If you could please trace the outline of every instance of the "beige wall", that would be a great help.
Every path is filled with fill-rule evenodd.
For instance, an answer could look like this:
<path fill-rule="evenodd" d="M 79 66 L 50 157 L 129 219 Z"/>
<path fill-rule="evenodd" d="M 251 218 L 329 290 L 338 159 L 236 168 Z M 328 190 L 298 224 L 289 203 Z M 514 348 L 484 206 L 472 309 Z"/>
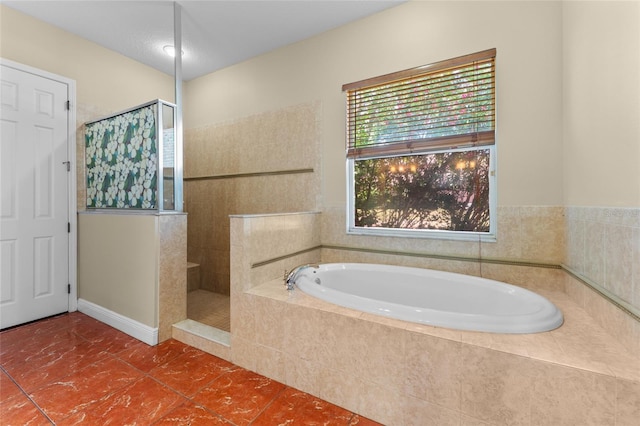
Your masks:
<path fill-rule="evenodd" d="M 159 342 L 171 337 L 172 324 L 186 319 L 186 215 L 182 213 L 158 213 L 86 212 L 79 215 L 78 267 L 79 299 L 92 303 L 129 319 L 134 320 L 151 328 L 157 328 Z"/>
<path fill-rule="evenodd" d="M 0 6 L 0 57 L 76 80 L 77 103 L 94 106 L 107 113 L 116 112 L 158 98 L 170 101 L 174 100 L 173 77 L 163 73 L 94 43 L 5 6 Z"/>
<path fill-rule="evenodd" d="M 153 328 L 158 326 L 157 302 L 158 298 L 158 254 L 159 250 L 158 215 L 135 215 L 93 214 L 87 213 L 79 215 L 78 268 L 79 298 L 88 301 Z"/>
<path fill-rule="evenodd" d="M 429 2 L 414 1 L 240 64 L 189 82 L 185 92 L 185 128 L 198 127 L 297 104 L 318 101 L 322 104 L 321 151 L 323 166 L 322 196 L 324 207 L 345 206 L 346 184 L 344 157 L 345 99 L 340 86 L 353 81 L 495 47 L 497 51 L 498 145 L 498 204 L 503 205 L 562 205 L 561 124 L 561 67 L 562 61 L 561 4 L 552 2 Z"/>
<path fill-rule="evenodd" d="M 564 60 L 563 64 L 564 120 L 564 193 L 565 205 L 584 206 L 640 207 L 640 1 L 616 2 L 601 2 L 564 2 L 563 7 L 563 28 Z"/>

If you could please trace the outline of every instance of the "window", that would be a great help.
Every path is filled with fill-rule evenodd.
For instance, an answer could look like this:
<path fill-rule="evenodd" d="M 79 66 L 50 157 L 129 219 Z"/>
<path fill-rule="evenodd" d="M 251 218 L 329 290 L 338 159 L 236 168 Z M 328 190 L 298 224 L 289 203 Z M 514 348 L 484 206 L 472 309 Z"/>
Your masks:
<path fill-rule="evenodd" d="M 426 235 L 459 238 L 489 237 L 493 236 L 495 131 L 495 48 L 485 51 L 379 77 L 344 85 L 343 90 L 347 95 L 347 156 L 349 176 L 348 230 L 354 233 L 419 236 Z"/>

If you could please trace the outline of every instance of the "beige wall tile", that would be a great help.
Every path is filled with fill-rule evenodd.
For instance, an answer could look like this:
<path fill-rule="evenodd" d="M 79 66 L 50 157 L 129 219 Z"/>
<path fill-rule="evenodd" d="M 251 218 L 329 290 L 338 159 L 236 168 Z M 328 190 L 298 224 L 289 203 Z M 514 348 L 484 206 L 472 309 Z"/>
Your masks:
<path fill-rule="evenodd" d="M 490 424 L 486 422 L 471 417 L 464 414 L 462 414 L 460 420 L 460 426 L 490 426 Z"/>
<path fill-rule="evenodd" d="M 230 313 L 231 319 L 231 329 L 233 332 L 233 336 L 237 336 L 252 341 L 256 341 L 256 328 L 255 323 L 256 319 L 255 310 L 255 298 L 250 295 L 241 295 L 233 294 L 231 301 L 231 309 Z"/>
<path fill-rule="evenodd" d="M 187 234 L 187 219 L 185 214 L 159 215 L 159 241 L 160 245 L 159 262 L 159 324 L 158 328 L 159 340 L 161 342 L 170 338 L 172 334 L 172 325 L 187 318 L 186 304 L 187 282 L 186 238 Z"/>
<path fill-rule="evenodd" d="M 286 371 L 288 367 L 286 354 L 280 351 L 267 346 L 259 345 L 259 344 L 255 346 L 255 357 L 256 359 L 255 372 L 273 379 L 284 383 L 286 380 Z"/>
<path fill-rule="evenodd" d="M 202 288 L 225 294 L 229 294 L 229 271 L 227 254 L 229 250 L 229 214 L 257 214 L 315 210 L 320 179 L 319 138 L 317 127 L 318 104 L 309 103 L 247 117 L 233 122 L 214 124 L 185 131 L 185 193 L 188 216 L 188 246 L 189 260 L 201 264 L 202 278 Z M 273 175 L 189 181 L 189 177 L 230 175 L 237 174 L 272 172 L 311 168 L 315 172 L 289 175 Z M 270 244 L 269 238 L 261 238 L 257 251 L 266 252 L 264 247 Z M 265 233 L 280 235 L 284 229 L 280 225 L 275 233 L 273 228 L 265 228 Z M 291 239 L 294 244 L 300 243 Z"/>
<path fill-rule="evenodd" d="M 318 377 L 318 381 L 317 385 L 319 391 L 317 395 L 321 398 L 344 408 L 366 416 L 371 415 L 364 406 L 366 404 L 365 400 L 373 397 L 371 391 L 375 389 L 368 386 L 357 376 L 346 371 L 323 368 Z M 386 396 L 381 399 L 385 401 Z"/>
<path fill-rule="evenodd" d="M 288 353 L 292 356 L 309 362 L 317 366 L 326 365 L 322 356 L 324 352 L 323 348 L 330 346 L 332 347 L 331 342 L 335 339 L 334 335 L 329 342 L 323 342 L 320 337 L 323 336 L 321 313 L 315 310 L 293 305 L 287 310 L 289 316 L 284 324 L 285 330 L 282 343 Z M 339 333 L 339 330 L 334 330 L 335 333 Z"/>
<path fill-rule="evenodd" d="M 530 362 L 525 358 L 464 344 L 461 348 L 462 363 L 461 361 L 462 394 L 461 411 L 467 415 L 494 424 L 529 425 L 531 421 L 529 414 L 531 403 L 533 379 Z"/>
<path fill-rule="evenodd" d="M 532 424 L 559 425 L 563 424 L 590 425 L 597 426 L 615 424 L 616 382 L 615 378 L 547 363 L 536 364 L 536 375 L 533 380 L 531 407 Z"/>
<path fill-rule="evenodd" d="M 359 377 L 366 377 L 369 382 L 381 387 L 385 386 L 394 389 L 401 389 L 405 382 L 406 366 L 402 359 L 405 352 L 405 340 L 407 334 L 395 328 L 381 324 L 364 321 L 353 318 L 347 318 L 347 326 L 341 329 L 342 339 L 338 340 L 334 358 L 335 362 L 345 359 L 351 359 L 351 364 L 347 364 L 348 370 Z M 330 324 L 324 334 L 328 336 L 337 329 Z M 361 356 L 355 358 L 352 354 L 360 354 Z M 344 354 L 341 358 L 340 353 Z"/>
<path fill-rule="evenodd" d="M 422 426 L 427 425 L 450 426 L 459 426 L 461 421 L 461 415 L 460 411 L 451 409 L 424 401 L 424 400 L 408 396 L 404 401 L 404 412 L 402 420 L 402 424 L 406 426 Z"/>
<path fill-rule="evenodd" d="M 631 261 L 632 273 L 632 283 L 633 283 L 631 304 L 636 307 L 640 308 L 640 261 L 636 261 L 640 258 L 640 226 L 633 228 L 632 233 L 632 251 L 631 255 L 632 263 Z"/>
<path fill-rule="evenodd" d="M 616 426 L 631 426 L 636 425 L 640 416 L 640 381 L 630 381 L 618 379 L 617 381 L 616 396 Z"/>
<path fill-rule="evenodd" d="M 280 302 L 265 298 L 256 298 L 254 302 L 253 313 L 260 320 L 255 321 L 255 340 L 257 344 L 273 348 L 279 350 L 284 350 L 284 334 L 286 319 L 284 312 L 284 306 Z"/>
<path fill-rule="evenodd" d="M 322 367 L 319 367 L 317 363 L 313 362 L 290 353 L 285 353 L 285 362 L 288 364 L 285 372 L 286 377 L 285 382 L 290 386 L 313 395 L 320 395 L 320 390 L 318 384 L 319 378 L 322 377 Z"/>
<path fill-rule="evenodd" d="M 421 401 L 425 401 L 459 412 L 461 404 L 462 364 L 461 343 L 417 333 L 406 332 L 405 381 L 402 387 L 405 393 L 414 397 Z"/>
<path fill-rule="evenodd" d="M 238 337 L 232 334 L 231 339 L 231 354 L 230 361 L 237 365 L 255 372 L 257 368 L 256 345 L 254 342 L 241 337 Z"/>
<path fill-rule="evenodd" d="M 634 298 L 632 294 L 633 288 L 632 272 L 634 263 L 638 263 L 639 258 L 633 259 L 633 229 L 629 227 L 613 224 L 606 224 L 604 228 L 605 232 L 604 247 L 604 268 L 605 270 L 604 287 L 611 291 L 626 302 L 631 303 Z"/>
<path fill-rule="evenodd" d="M 377 421 L 387 425 L 401 424 L 407 415 L 408 402 L 405 396 L 395 391 L 395 389 L 389 386 L 383 386 L 368 382 L 364 382 L 359 408 L 357 412 L 363 415 L 377 420 Z"/>
<path fill-rule="evenodd" d="M 565 207 L 565 214 L 567 218 L 568 266 L 592 282 L 610 291 L 625 302 L 640 310 L 640 290 L 638 274 L 640 253 L 640 208 L 623 208 Z M 579 234 L 584 230 L 584 235 Z"/>
<path fill-rule="evenodd" d="M 496 242 L 472 242 L 416 238 L 399 238 L 350 235 L 345 232 L 346 215 L 342 207 L 323 210 L 322 227 L 322 244 L 329 245 L 369 248 L 389 251 L 408 252 L 466 257 L 473 259 L 484 258 L 517 261 L 522 261 L 559 264 L 564 261 L 565 245 L 563 208 L 554 206 L 527 206 L 523 207 L 498 207 L 498 234 Z"/>

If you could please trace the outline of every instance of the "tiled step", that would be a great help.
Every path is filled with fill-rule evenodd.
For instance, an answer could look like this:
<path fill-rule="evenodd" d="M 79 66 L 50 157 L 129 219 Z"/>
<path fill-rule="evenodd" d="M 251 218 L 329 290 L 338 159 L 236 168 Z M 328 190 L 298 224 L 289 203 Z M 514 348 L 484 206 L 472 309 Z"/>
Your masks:
<path fill-rule="evenodd" d="M 187 262 L 187 291 L 191 291 L 196 290 L 200 288 L 200 265 L 197 263 Z"/>

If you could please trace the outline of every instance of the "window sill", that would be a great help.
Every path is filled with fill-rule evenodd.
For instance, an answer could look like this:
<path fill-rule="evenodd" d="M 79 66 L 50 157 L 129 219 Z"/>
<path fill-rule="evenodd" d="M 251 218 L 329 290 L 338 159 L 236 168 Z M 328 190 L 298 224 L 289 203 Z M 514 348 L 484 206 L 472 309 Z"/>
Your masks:
<path fill-rule="evenodd" d="M 387 237 L 414 238 L 457 241 L 463 241 L 495 243 L 497 241 L 495 233 L 464 232 L 456 231 L 424 230 L 391 229 L 389 228 L 366 228 L 348 227 L 347 234 L 352 235 Z"/>

